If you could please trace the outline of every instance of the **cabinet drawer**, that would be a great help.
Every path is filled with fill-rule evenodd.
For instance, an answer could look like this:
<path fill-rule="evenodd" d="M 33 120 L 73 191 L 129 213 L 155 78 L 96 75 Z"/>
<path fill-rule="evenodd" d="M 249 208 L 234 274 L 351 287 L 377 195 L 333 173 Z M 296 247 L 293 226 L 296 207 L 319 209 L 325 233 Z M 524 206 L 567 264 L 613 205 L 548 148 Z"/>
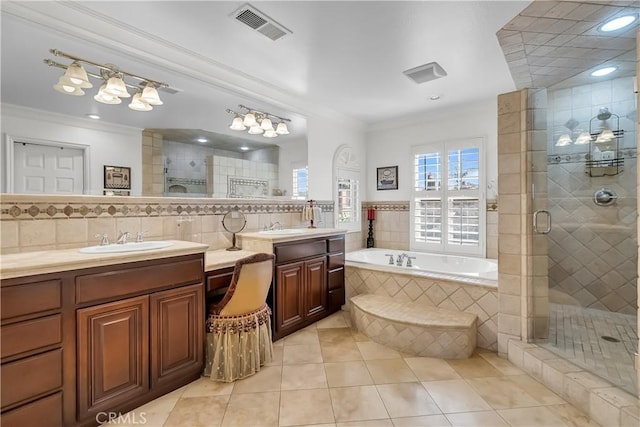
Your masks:
<path fill-rule="evenodd" d="M 62 426 L 62 393 L 57 393 L 52 395 L 20 407 L 2 414 L 2 427 L 40 427 L 45 425 L 52 427 Z"/>
<path fill-rule="evenodd" d="M 345 260 L 345 258 L 344 253 L 338 253 L 334 254 L 328 255 L 328 269 L 333 270 L 344 266 Z"/>
<path fill-rule="evenodd" d="M 32 283 L 23 285 L 3 287 L 1 290 L 1 319 L 4 320 L 20 316 L 52 310 L 61 308 L 61 289 L 62 281 L 58 279 Z"/>
<path fill-rule="evenodd" d="M 61 326 L 62 318 L 60 314 L 41 318 L 29 320 L 4 326 L 0 329 L 1 357 L 3 358 L 44 347 L 60 343 L 62 338 Z"/>
<path fill-rule="evenodd" d="M 328 294 L 328 306 L 330 311 L 338 311 L 345 302 L 345 296 L 344 289 L 340 288 L 341 289 L 330 290 Z"/>
<path fill-rule="evenodd" d="M 203 278 L 203 260 L 200 258 L 142 267 L 138 267 L 81 276 L 76 277 L 76 303 L 83 303 L 128 295 L 138 294 L 173 285 L 201 282 Z"/>
<path fill-rule="evenodd" d="M 206 292 L 208 293 L 217 289 L 228 287 L 230 285 L 233 274 L 234 268 L 230 267 L 226 268 L 212 271 L 207 273 L 206 278 Z"/>
<path fill-rule="evenodd" d="M 327 240 L 327 252 L 337 252 L 339 251 L 344 252 L 345 246 L 345 241 L 344 236 L 341 235 L 341 236 L 329 238 Z"/>
<path fill-rule="evenodd" d="M 326 245 L 325 240 L 319 240 L 315 241 L 309 241 L 298 243 L 279 245 L 275 247 L 276 263 L 279 264 L 313 256 L 321 255 L 326 253 Z"/>
<path fill-rule="evenodd" d="M 344 268 L 339 268 L 334 270 L 329 271 L 328 276 L 328 288 L 331 290 L 344 287 Z"/>
<path fill-rule="evenodd" d="M 54 390 L 62 386 L 62 350 L 58 349 L 24 359 L 14 362 L 3 364 L 0 369 L 1 377 L 1 392 L 2 408 Z"/>

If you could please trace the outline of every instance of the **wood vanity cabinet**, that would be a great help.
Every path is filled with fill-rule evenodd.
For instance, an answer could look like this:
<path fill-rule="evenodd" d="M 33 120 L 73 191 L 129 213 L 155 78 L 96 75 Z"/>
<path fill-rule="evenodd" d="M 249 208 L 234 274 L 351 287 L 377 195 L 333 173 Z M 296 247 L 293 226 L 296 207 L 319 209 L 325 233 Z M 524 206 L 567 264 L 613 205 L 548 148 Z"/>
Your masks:
<path fill-rule="evenodd" d="M 2 341 L 2 408 L 1 421 L 3 426 L 45 425 L 49 426 L 98 425 L 97 415 L 104 412 L 126 412 L 199 378 L 203 369 L 204 347 L 204 254 L 194 254 L 154 260 L 83 269 L 61 273 L 2 280 L 2 322 L 0 330 Z"/>
<path fill-rule="evenodd" d="M 344 235 L 274 244 L 276 263 L 271 301 L 274 314 L 273 339 L 277 340 L 306 326 L 338 310 L 344 302 Z"/>

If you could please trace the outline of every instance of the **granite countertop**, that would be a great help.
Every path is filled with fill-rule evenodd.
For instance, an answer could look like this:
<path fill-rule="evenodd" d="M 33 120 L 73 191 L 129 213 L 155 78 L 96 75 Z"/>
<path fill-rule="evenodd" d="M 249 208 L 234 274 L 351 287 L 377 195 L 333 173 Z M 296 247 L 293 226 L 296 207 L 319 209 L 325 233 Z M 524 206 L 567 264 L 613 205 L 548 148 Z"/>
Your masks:
<path fill-rule="evenodd" d="M 86 254 L 78 252 L 80 248 L 31 252 L 2 255 L 0 259 L 0 279 L 4 279 L 79 269 L 150 260 L 169 257 L 202 253 L 207 250 L 208 245 L 186 241 L 168 240 L 173 244 L 165 248 L 132 252 L 128 252 L 93 254 Z"/>
<path fill-rule="evenodd" d="M 245 250 L 233 251 L 228 251 L 224 249 L 219 250 L 207 251 L 205 254 L 205 271 L 210 271 L 234 266 L 237 260 L 248 257 L 259 252 Z"/>
<path fill-rule="evenodd" d="M 318 237 L 322 237 L 339 234 L 346 234 L 346 230 L 330 228 L 302 228 L 298 229 L 286 229 L 289 230 L 299 230 L 300 234 L 267 234 L 260 232 L 246 232 L 237 234 L 241 242 L 249 239 L 265 241 L 276 243 L 301 240 Z"/>

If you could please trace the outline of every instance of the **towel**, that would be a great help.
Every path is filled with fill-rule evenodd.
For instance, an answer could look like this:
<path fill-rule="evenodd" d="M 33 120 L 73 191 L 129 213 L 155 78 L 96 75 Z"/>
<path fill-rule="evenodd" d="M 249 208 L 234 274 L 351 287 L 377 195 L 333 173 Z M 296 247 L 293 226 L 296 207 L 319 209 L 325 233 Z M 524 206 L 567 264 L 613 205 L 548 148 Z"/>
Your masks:
<path fill-rule="evenodd" d="M 302 220 L 304 221 L 308 221 L 313 220 L 313 210 L 309 206 L 305 206 L 303 209 L 302 214 Z"/>
<path fill-rule="evenodd" d="M 317 207 L 313 207 L 312 210 L 312 216 L 315 223 L 316 221 L 316 224 L 321 222 L 322 217 L 321 212 L 321 208 Z"/>

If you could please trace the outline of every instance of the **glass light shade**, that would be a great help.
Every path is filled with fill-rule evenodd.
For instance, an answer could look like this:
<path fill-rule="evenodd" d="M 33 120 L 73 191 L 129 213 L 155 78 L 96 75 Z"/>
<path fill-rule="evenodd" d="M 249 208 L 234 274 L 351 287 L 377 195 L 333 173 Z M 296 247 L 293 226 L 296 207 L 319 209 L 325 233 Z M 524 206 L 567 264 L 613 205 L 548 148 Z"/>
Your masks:
<path fill-rule="evenodd" d="M 248 132 L 249 134 L 256 135 L 262 134 L 264 131 L 257 123 L 250 127 L 250 128 Z"/>
<path fill-rule="evenodd" d="M 271 138 L 277 137 L 278 135 L 274 129 L 272 128 L 267 130 L 266 130 L 263 135 L 264 137 Z"/>
<path fill-rule="evenodd" d="M 250 112 L 246 114 L 244 118 L 243 123 L 245 126 L 250 128 L 257 124 L 257 122 L 254 114 Z"/>
<path fill-rule="evenodd" d="M 284 135 L 289 134 L 288 127 L 287 129 L 286 123 L 282 122 L 279 122 L 276 129 L 276 133 L 280 135 Z"/>
<path fill-rule="evenodd" d="M 240 115 L 236 115 L 233 120 L 231 125 L 229 127 L 230 129 L 235 130 L 241 131 L 246 130 L 246 126 L 243 123 L 243 119 Z"/>
<path fill-rule="evenodd" d="M 127 91 L 125 84 L 122 78 L 118 77 L 111 77 L 107 82 L 104 91 L 108 94 L 122 98 L 127 98 L 132 97 Z"/>
<path fill-rule="evenodd" d="M 63 76 L 64 79 L 71 84 L 81 88 L 92 88 L 93 86 L 88 79 L 88 75 L 82 66 L 76 62 L 69 65 Z"/>
<path fill-rule="evenodd" d="M 97 95 L 94 96 L 94 100 L 101 103 L 112 105 L 120 104 L 123 101 L 119 97 L 109 94 L 105 92 L 106 84 L 105 82 L 101 86 Z"/>
<path fill-rule="evenodd" d="M 128 106 L 131 109 L 137 111 L 150 111 L 154 108 L 153 107 L 143 100 L 140 91 L 133 96 L 132 100 Z"/>
<path fill-rule="evenodd" d="M 572 141 L 569 135 L 567 134 L 562 134 L 558 139 L 555 145 L 556 146 L 565 146 L 570 145 Z"/>
<path fill-rule="evenodd" d="M 57 91 L 66 94 L 66 95 L 81 96 L 85 94 L 83 90 L 76 86 L 71 85 L 63 81 L 62 76 L 57 83 L 52 87 Z"/>
<path fill-rule="evenodd" d="M 581 132 L 577 138 L 575 142 L 576 145 L 582 145 L 587 144 L 590 142 L 591 138 L 590 134 L 587 132 Z"/>
<path fill-rule="evenodd" d="M 273 130 L 273 126 L 271 121 L 268 117 L 264 117 L 260 124 L 260 126 L 264 131 Z"/>
<path fill-rule="evenodd" d="M 160 100 L 158 92 L 156 88 L 152 86 L 146 86 L 142 92 L 140 99 L 150 105 L 163 105 L 163 102 Z"/>

